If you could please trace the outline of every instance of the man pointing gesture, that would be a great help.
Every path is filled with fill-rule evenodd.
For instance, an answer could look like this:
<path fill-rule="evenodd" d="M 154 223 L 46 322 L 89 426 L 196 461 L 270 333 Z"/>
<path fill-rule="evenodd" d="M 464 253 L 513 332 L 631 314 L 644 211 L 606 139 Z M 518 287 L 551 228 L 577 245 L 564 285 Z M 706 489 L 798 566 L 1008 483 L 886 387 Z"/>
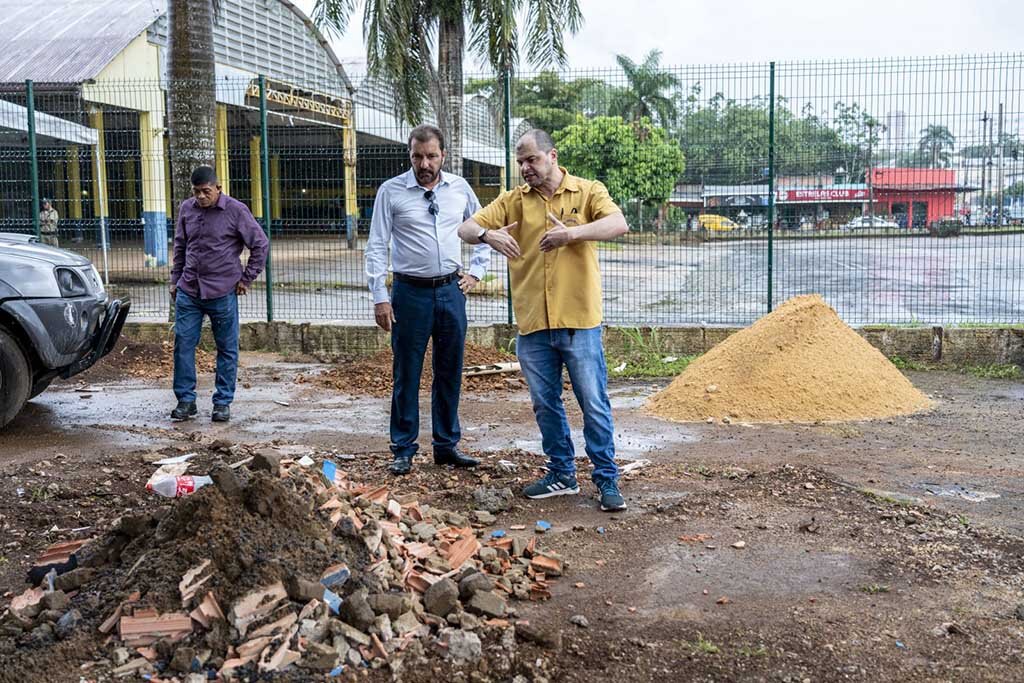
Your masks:
<path fill-rule="evenodd" d="M 595 241 L 615 239 L 629 230 L 624 218 L 602 183 L 572 176 L 557 163 L 557 152 L 548 133 L 532 129 L 517 142 L 516 155 L 525 184 L 503 194 L 460 226 L 459 237 L 472 244 L 485 243 L 509 258 L 512 297 L 518 325 L 517 354 L 527 382 L 547 461 L 548 475 L 524 489 L 526 497 L 539 498 L 578 493 L 573 445 L 561 396 L 563 367 L 567 367 L 575 394 L 583 413 L 586 450 L 594 466 L 592 478 L 599 489 L 602 510 L 623 510 L 626 504 L 618 488 L 619 472 L 614 460 L 613 428 L 602 340 L 601 282 Z"/>

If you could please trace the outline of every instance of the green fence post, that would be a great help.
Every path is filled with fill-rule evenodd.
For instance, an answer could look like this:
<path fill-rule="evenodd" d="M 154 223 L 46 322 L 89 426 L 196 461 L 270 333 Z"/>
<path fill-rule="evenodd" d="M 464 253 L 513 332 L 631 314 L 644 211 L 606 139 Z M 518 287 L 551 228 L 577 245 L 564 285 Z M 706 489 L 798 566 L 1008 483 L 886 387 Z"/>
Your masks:
<path fill-rule="evenodd" d="M 25 80 L 27 101 L 26 105 L 28 121 L 27 123 L 30 164 L 32 207 L 32 220 L 35 234 L 37 239 L 41 239 L 39 182 L 38 159 L 35 131 L 35 114 L 33 80 Z"/>
<path fill-rule="evenodd" d="M 506 69 L 504 73 L 504 123 L 506 160 L 505 185 L 504 190 L 509 191 L 512 186 L 512 174 L 513 164 L 512 160 L 511 119 L 511 69 Z M 510 269 L 506 261 L 506 277 L 508 285 L 506 298 L 507 306 L 507 324 L 512 325 L 514 320 L 512 302 Z"/>
<path fill-rule="evenodd" d="M 264 226 L 268 241 L 268 251 L 265 269 L 267 321 L 273 323 L 273 284 L 270 243 L 272 239 L 271 232 L 272 224 L 269 173 L 269 150 L 267 134 L 267 113 L 266 80 L 264 75 L 259 75 L 260 106 L 260 147 L 261 167 L 262 207 Z"/>
<path fill-rule="evenodd" d="M 769 314 L 773 309 L 773 243 L 775 200 L 775 170 L 774 166 L 775 140 L 775 61 L 770 63 L 770 80 L 769 89 L 770 93 L 768 141 L 768 234 L 767 257 L 767 310 Z"/>

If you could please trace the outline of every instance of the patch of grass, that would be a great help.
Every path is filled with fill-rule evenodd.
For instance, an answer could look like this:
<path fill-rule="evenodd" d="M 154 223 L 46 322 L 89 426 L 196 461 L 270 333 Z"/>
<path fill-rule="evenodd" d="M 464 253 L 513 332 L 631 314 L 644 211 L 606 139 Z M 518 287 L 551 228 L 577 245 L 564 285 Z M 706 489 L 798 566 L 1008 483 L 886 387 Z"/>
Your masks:
<path fill-rule="evenodd" d="M 493 281 L 497 279 L 496 275 L 492 273 L 486 273 L 482 278 L 481 282 L 486 283 Z"/>
<path fill-rule="evenodd" d="M 30 492 L 30 500 L 33 502 L 42 502 L 46 500 L 50 497 L 50 492 L 44 487 L 38 486 L 32 488 Z"/>
<path fill-rule="evenodd" d="M 990 323 L 976 323 L 967 322 L 963 323 L 958 323 L 948 327 L 962 329 L 1024 329 L 1024 324 Z"/>
<path fill-rule="evenodd" d="M 958 514 L 957 519 L 958 523 L 965 527 L 969 527 L 970 523 L 969 519 L 966 515 Z"/>
<path fill-rule="evenodd" d="M 877 502 L 884 503 L 901 507 L 908 507 L 912 505 L 912 501 L 901 499 L 871 490 L 859 489 L 859 491 L 869 498 Z"/>
<path fill-rule="evenodd" d="M 981 365 L 963 366 L 959 371 L 964 374 L 969 374 L 979 378 L 992 379 L 1021 379 L 1024 375 L 1020 366 L 1013 364 L 985 364 Z"/>
<path fill-rule="evenodd" d="M 898 370 L 909 370 L 916 371 L 933 369 L 926 364 L 911 360 L 905 359 L 899 356 L 894 355 L 888 358 Z"/>
<path fill-rule="evenodd" d="M 890 587 L 885 585 L 873 584 L 867 584 L 869 585 L 861 586 L 861 590 L 866 593 L 872 595 L 888 593 L 890 592 Z"/>
<path fill-rule="evenodd" d="M 720 652 L 720 648 L 711 641 L 704 638 L 703 634 L 698 632 L 697 637 L 697 641 L 694 643 L 689 643 L 689 646 L 693 648 L 696 652 L 707 654 L 717 654 Z"/>
<path fill-rule="evenodd" d="M 766 647 L 762 644 L 755 647 L 749 647 L 745 646 L 738 649 L 738 654 L 745 657 L 758 657 L 767 656 L 768 652 Z"/>
<path fill-rule="evenodd" d="M 897 355 L 888 357 L 890 361 L 898 369 L 902 371 L 918 371 L 955 370 L 963 374 L 967 374 L 986 379 L 1011 379 L 1015 380 L 1024 378 L 1024 370 L 1016 364 L 1002 364 L 998 363 L 950 367 L 932 364 L 906 359 Z"/>
<path fill-rule="evenodd" d="M 683 371 L 697 356 L 681 356 L 671 351 L 656 329 L 645 331 L 638 328 L 623 328 L 621 332 L 624 338 L 621 348 L 605 352 L 610 376 L 631 378 L 644 377 L 673 377 Z"/>
<path fill-rule="evenodd" d="M 623 251 L 623 245 L 619 243 L 613 242 L 602 242 L 598 242 L 597 247 L 602 250 L 615 251 Z"/>

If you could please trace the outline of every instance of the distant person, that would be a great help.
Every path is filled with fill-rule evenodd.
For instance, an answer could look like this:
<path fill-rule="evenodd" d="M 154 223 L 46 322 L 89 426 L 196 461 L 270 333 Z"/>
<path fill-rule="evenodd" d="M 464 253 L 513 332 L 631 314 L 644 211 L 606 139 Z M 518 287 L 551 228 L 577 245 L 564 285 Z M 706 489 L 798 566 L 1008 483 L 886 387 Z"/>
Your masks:
<path fill-rule="evenodd" d="M 486 243 L 509 259 L 512 295 L 519 331 L 515 350 L 527 381 L 547 463 L 547 475 L 523 489 L 524 496 L 535 499 L 579 493 L 573 444 L 562 399 L 562 370 L 567 367 L 572 387 L 583 414 L 586 452 L 594 466 L 592 478 L 600 493 L 600 509 L 607 511 L 622 510 L 627 506 L 618 486 L 619 470 L 615 462 L 614 428 L 607 390 L 607 373 L 602 340 L 602 294 L 596 242 L 612 240 L 628 232 L 626 220 L 602 183 L 577 177 L 558 165 L 558 153 L 549 134 L 537 129 L 526 132 L 519 140 L 514 150 L 525 184 L 503 193 L 461 226 L 458 234 L 470 244 Z"/>
<path fill-rule="evenodd" d="M 695 214 L 691 213 L 687 217 L 686 227 L 687 231 L 694 231 Z"/>
<path fill-rule="evenodd" d="M 175 305 L 174 392 L 178 402 L 171 414 L 173 420 L 185 420 L 197 415 L 195 351 L 200 339 L 203 316 L 209 317 L 217 350 L 215 391 L 213 395 L 212 421 L 228 422 L 236 385 L 239 336 L 238 296 L 246 295 L 252 283 L 264 268 L 270 242 L 246 205 L 222 193 L 215 170 L 209 166 L 198 166 L 191 175 L 193 196 L 180 204 L 174 238 L 174 253 L 170 289 Z M 243 247 L 250 251 L 244 270 L 239 262 Z"/>
<path fill-rule="evenodd" d="M 365 252 L 365 270 L 374 305 L 376 325 L 390 334 L 393 354 L 393 385 L 390 416 L 390 449 L 394 458 L 389 470 L 396 475 L 408 474 L 419 447 L 419 390 L 427 343 L 433 341 L 431 404 L 433 461 L 437 465 L 475 468 L 479 461 L 460 452 L 461 429 L 458 415 L 467 324 L 466 297 L 486 273 L 490 258 L 490 248 L 484 245 L 473 250 L 469 271 L 463 269 L 462 245 L 457 233 L 460 224 L 481 207 L 472 189 L 462 177 L 441 170 L 445 157 L 445 141 L 438 127 L 424 124 L 412 129 L 408 141 L 410 169 L 380 185 L 374 205 L 369 239 Z M 386 284 L 389 247 L 394 278 L 390 296 Z"/>
<path fill-rule="evenodd" d="M 59 219 L 58 213 L 51 203 L 50 199 L 44 198 L 42 201 L 42 208 L 39 215 L 40 233 L 41 242 L 54 247 L 59 247 L 58 227 Z"/>

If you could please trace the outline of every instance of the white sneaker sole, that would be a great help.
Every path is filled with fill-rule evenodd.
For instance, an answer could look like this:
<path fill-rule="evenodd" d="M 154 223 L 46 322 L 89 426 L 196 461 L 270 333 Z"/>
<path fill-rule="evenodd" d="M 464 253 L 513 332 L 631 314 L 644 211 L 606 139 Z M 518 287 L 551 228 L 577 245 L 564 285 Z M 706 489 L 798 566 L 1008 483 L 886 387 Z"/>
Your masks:
<path fill-rule="evenodd" d="M 578 486 L 574 488 L 568 488 L 560 490 L 547 492 L 542 494 L 534 495 L 526 495 L 527 498 L 532 499 L 543 499 L 557 496 L 568 495 L 577 495 L 580 491 Z"/>
<path fill-rule="evenodd" d="M 626 503 L 619 507 L 607 507 L 602 504 L 600 507 L 601 511 L 611 512 L 616 511 L 624 511 L 628 509 Z"/>

